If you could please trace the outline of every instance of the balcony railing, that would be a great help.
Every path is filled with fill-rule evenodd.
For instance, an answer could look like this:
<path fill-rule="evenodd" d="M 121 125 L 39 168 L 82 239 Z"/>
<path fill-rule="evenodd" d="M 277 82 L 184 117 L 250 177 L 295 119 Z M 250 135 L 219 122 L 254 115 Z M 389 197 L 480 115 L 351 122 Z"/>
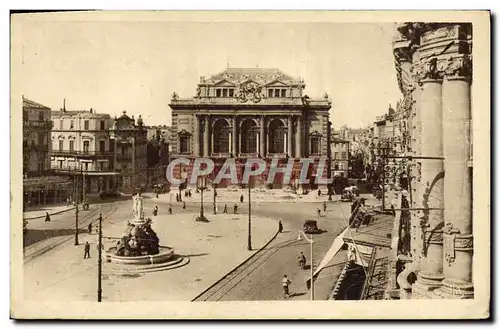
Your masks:
<path fill-rule="evenodd" d="M 48 130 L 52 129 L 53 125 L 53 122 L 51 121 L 37 121 L 30 120 L 26 121 L 23 121 L 23 127 L 27 128 L 31 128 L 50 129 Z"/>
<path fill-rule="evenodd" d="M 65 150 L 52 150 L 52 155 L 56 156 L 60 155 L 61 156 L 113 156 L 114 154 L 113 152 L 107 151 L 85 151 Z"/>

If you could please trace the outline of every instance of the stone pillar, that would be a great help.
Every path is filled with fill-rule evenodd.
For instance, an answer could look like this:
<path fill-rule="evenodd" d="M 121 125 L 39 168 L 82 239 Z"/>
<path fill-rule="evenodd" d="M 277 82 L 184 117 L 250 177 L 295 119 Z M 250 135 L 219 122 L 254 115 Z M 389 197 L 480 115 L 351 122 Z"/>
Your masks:
<path fill-rule="evenodd" d="M 470 156 L 470 120 L 471 116 L 470 99 L 470 72 L 461 72 L 461 76 L 451 76 L 444 79 L 443 86 L 443 106 L 444 142 L 445 169 L 446 173 L 444 181 L 445 193 L 444 197 L 445 209 L 444 215 L 445 223 L 443 239 L 444 243 L 444 277 L 443 286 L 440 290 L 445 298 L 474 298 L 472 275 L 473 242 L 472 219 L 472 176 L 468 163 Z M 468 58 L 454 58 L 454 64 L 461 66 Z"/>
<path fill-rule="evenodd" d="M 297 116 L 296 127 L 297 127 L 296 132 L 296 152 L 295 156 L 296 158 L 300 158 L 302 156 L 301 153 L 301 145 L 302 139 L 301 141 L 302 129 L 302 121 L 300 115 L 298 118 Z"/>
<path fill-rule="evenodd" d="M 208 157 L 209 155 L 209 117 L 205 115 L 204 120 L 203 141 L 203 155 L 204 157 Z"/>
<path fill-rule="evenodd" d="M 261 116 L 260 119 L 260 141 L 259 152 L 262 158 L 263 157 L 264 157 L 267 150 L 265 150 L 265 141 L 264 134 L 265 120 L 264 116 Z"/>
<path fill-rule="evenodd" d="M 288 120 L 287 121 L 288 125 L 287 144 L 287 148 L 286 152 L 290 158 L 291 156 L 292 158 L 292 132 L 293 128 L 292 121 L 292 116 L 288 116 Z"/>
<path fill-rule="evenodd" d="M 235 157 L 237 156 L 238 151 L 237 146 L 238 148 L 237 140 L 238 142 L 237 133 L 237 117 L 233 117 L 232 120 L 232 152 Z"/>
<path fill-rule="evenodd" d="M 193 141 L 193 155 L 196 157 L 200 156 L 200 137 L 199 139 L 200 128 L 199 119 L 197 115 L 195 113 L 194 118 L 194 122 Z"/>
<path fill-rule="evenodd" d="M 416 298 L 431 298 L 432 291 L 440 287 L 443 279 L 443 242 L 442 238 L 443 216 L 443 186 L 444 180 L 443 161 L 439 159 L 422 159 L 421 171 L 422 197 L 423 207 L 432 209 L 424 211 L 421 219 L 423 224 L 419 228 L 424 238 L 423 255 L 418 279 L 414 286 L 414 293 Z M 442 79 L 422 79 L 421 106 L 421 138 L 422 142 L 421 157 L 443 157 L 442 124 Z"/>
<path fill-rule="evenodd" d="M 232 132 L 229 132 L 228 145 L 229 143 L 228 147 L 229 153 L 232 153 L 233 152 L 232 147 L 233 143 L 232 142 Z"/>

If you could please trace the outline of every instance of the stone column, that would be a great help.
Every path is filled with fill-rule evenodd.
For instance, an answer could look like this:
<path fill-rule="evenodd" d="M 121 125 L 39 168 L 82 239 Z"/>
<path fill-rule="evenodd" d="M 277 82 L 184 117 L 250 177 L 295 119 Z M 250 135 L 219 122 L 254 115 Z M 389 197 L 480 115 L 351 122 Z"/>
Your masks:
<path fill-rule="evenodd" d="M 471 117 L 470 98 L 470 65 L 464 65 L 469 59 L 460 57 L 453 60 L 453 66 L 466 67 L 460 74 L 446 77 L 443 83 L 443 98 L 444 150 L 446 175 L 444 181 L 445 193 L 444 197 L 445 209 L 444 215 L 445 223 L 443 239 L 444 243 L 444 277 L 443 286 L 440 290 L 445 298 L 474 298 L 472 275 L 473 242 L 472 227 L 472 174 L 468 164 L 470 156 L 470 121 Z"/>
<path fill-rule="evenodd" d="M 233 143 L 232 142 L 232 132 L 229 132 L 228 144 L 229 153 L 232 153 L 233 152 L 232 147 Z"/>
<path fill-rule="evenodd" d="M 203 140 L 204 145 L 203 148 L 203 155 L 204 157 L 208 157 L 209 155 L 209 118 L 210 117 L 206 116 L 204 118 L 204 128 L 203 135 L 204 133 Z"/>
<path fill-rule="evenodd" d="M 301 141 L 302 127 L 302 121 L 300 116 L 297 117 L 296 126 L 297 126 L 296 133 L 296 152 L 295 156 L 296 158 L 300 158 L 302 156 L 301 153 L 301 145 L 302 139 Z"/>
<path fill-rule="evenodd" d="M 193 140 L 193 155 L 196 157 L 200 156 L 200 137 L 199 139 L 200 128 L 199 119 L 197 115 L 195 113 L 194 118 L 194 123 Z"/>
<path fill-rule="evenodd" d="M 287 145 L 287 152 L 289 157 L 292 157 L 292 137 L 293 131 L 292 133 L 293 127 L 292 120 L 292 116 L 288 116 L 288 121 L 287 119 L 288 126 Z"/>
<path fill-rule="evenodd" d="M 236 157 L 238 152 L 237 147 L 238 147 L 237 142 L 238 141 L 237 134 L 237 117 L 233 117 L 232 120 L 232 152 L 235 157 Z"/>
<path fill-rule="evenodd" d="M 261 116 L 260 119 L 260 141 L 259 152 L 262 158 L 263 157 L 264 157 L 267 150 L 265 150 L 265 143 L 264 132 L 265 120 L 264 116 Z"/>
<path fill-rule="evenodd" d="M 422 159 L 421 172 L 421 180 L 423 196 L 423 208 L 432 208 L 423 212 L 422 225 L 419 229 L 424 238 L 424 244 L 422 261 L 418 279 L 414 286 L 414 293 L 416 298 L 432 298 L 432 291 L 441 286 L 443 278 L 443 243 L 442 236 L 443 216 L 443 184 L 444 180 L 443 161 L 439 159 Z M 442 80 L 431 72 L 422 80 L 421 107 L 421 137 L 422 141 L 421 156 L 438 158 L 443 156 L 442 125 Z"/>

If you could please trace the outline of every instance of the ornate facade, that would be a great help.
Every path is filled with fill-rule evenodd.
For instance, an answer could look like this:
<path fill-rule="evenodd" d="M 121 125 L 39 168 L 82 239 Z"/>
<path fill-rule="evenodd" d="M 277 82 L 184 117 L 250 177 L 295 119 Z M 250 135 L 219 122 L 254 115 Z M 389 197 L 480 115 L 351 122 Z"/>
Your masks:
<path fill-rule="evenodd" d="M 78 185 L 82 193 L 96 194 L 102 191 L 113 190 L 118 173 L 113 171 L 113 147 L 109 139 L 109 129 L 112 120 L 109 114 L 98 113 L 94 110 L 67 111 L 65 107 L 59 111 L 52 111 L 52 118 L 54 125 L 52 133 L 52 154 L 51 161 L 53 170 L 62 175 L 70 175 L 74 180 L 79 179 Z"/>
<path fill-rule="evenodd" d="M 472 150 L 470 93 L 472 82 L 472 24 L 450 23 L 443 24 L 405 23 L 397 27 L 397 36 L 393 44 L 399 86 L 403 95 L 403 106 L 408 114 L 408 149 L 413 158 L 410 162 L 411 171 L 410 202 L 410 232 L 410 259 L 404 262 L 405 269 L 397 276 L 402 298 L 473 298 L 472 262 L 473 253 L 472 198 Z"/>
<path fill-rule="evenodd" d="M 180 157 L 211 157 L 217 165 L 230 157 L 236 158 L 240 162 L 249 157 L 259 157 L 269 160 L 276 157 L 280 159 L 308 157 L 318 158 L 327 155 L 327 137 L 329 114 L 331 103 L 326 94 L 323 99 L 312 99 L 303 93 L 305 86 L 304 80 L 289 76 L 277 69 L 267 69 L 257 68 L 251 69 L 229 68 L 207 79 L 201 77 L 194 97 L 182 99 L 174 92 L 170 106 L 172 110 L 172 159 Z"/>
<path fill-rule="evenodd" d="M 117 118 L 115 117 L 109 132 L 113 150 L 112 154 L 114 166 L 114 171 L 119 173 L 116 184 L 117 188 L 123 191 L 132 191 L 137 188 L 147 185 L 148 180 L 147 175 L 147 130 L 140 115 L 136 121 L 133 116 L 129 117 L 124 110 L 123 114 Z"/>

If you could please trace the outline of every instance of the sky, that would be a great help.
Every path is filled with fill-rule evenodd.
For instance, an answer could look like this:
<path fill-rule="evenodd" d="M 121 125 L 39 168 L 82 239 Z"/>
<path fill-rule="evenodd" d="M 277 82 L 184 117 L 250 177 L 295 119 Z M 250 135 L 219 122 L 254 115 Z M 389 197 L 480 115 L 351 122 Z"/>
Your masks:
<path fill-rule="evenodd" d="M 304 78 L 306 85 L 304 93 L 313 98 L 328 94 L 332 101 L 331 118 L 334 127 L 345 125 L 355 128 L 372 124 L 376 116 L 386 113 L 390 103 L 394 106 L 400 98 L 391 46 L 394 25 L 390 23 L 258 23 L 137 21 L 65 21 L 31 21 L 22 23 L 22 93 L 25 97 L 55 109 L 61 108 L 65 97 L 67 110 L 94 109 L 100 113 L 119 115 L 124 111 L 136 117 L 141 114 L 146 125 L 171 124 L 171 110 L 168 105 L 174 90 L 181 98 L 194 96 L 200 76 L 208 77 L 222 71 L 227 67 L 260 67 L 279 68 L 288 75 Z"/>

